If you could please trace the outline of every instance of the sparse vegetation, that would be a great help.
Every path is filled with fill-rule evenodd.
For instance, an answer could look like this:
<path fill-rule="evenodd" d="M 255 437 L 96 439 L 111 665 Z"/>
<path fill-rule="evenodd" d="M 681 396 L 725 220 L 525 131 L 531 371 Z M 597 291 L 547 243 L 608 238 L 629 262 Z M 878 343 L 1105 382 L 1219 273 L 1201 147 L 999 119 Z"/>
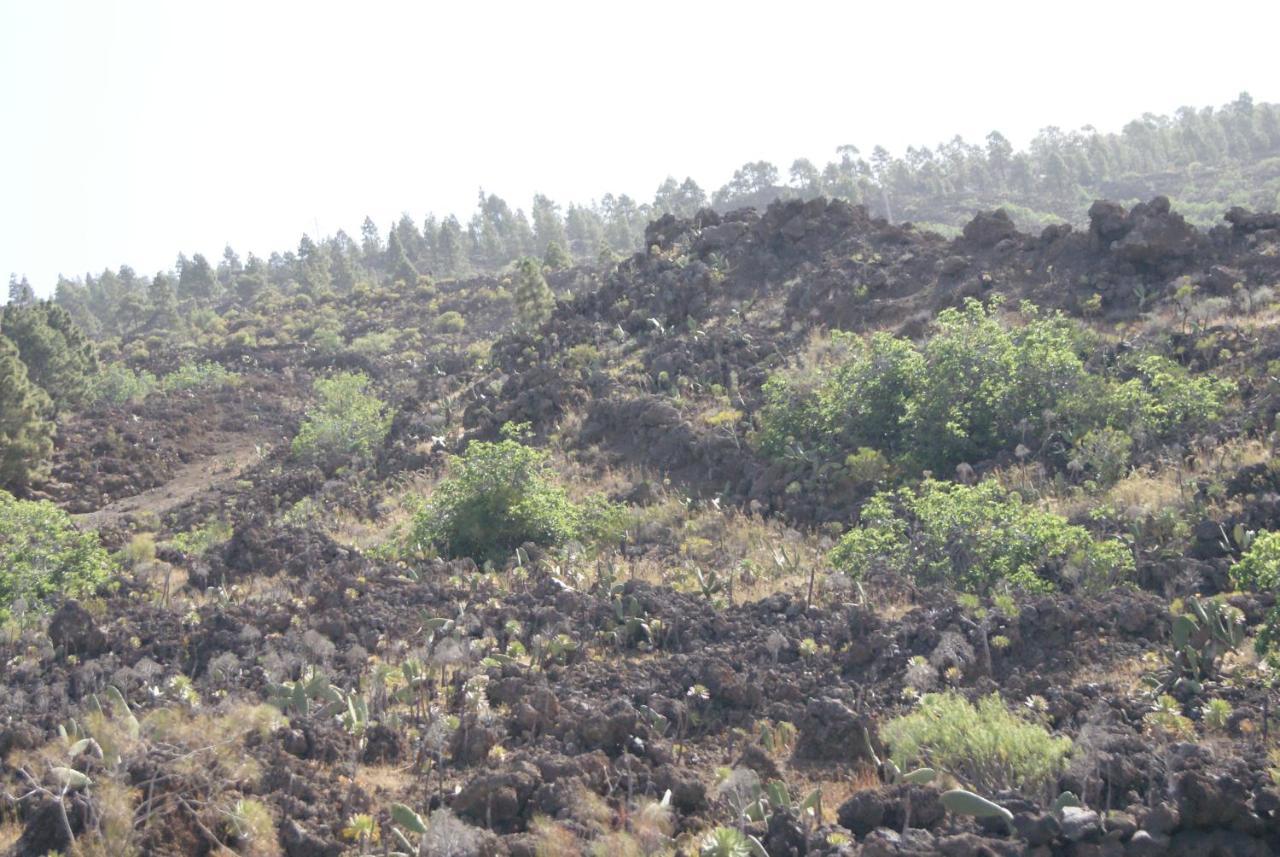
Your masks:
<path fill-rule="evenodd" d="M 1054 787 L 1072 749 L 1070 738 L 1053 736 L 1043 727 L 1011 711 L 997 694 L 989 695 L 972 704 L 958 694 L 949 692 L 922 696 L 917 710 L 885 723 L 880 730 L 881 737 L 890 748 L 893 760 L 903 771 L 921 765 L 937 768 L 984 795 L 1011 788 L 1032 797 L 1044 797 Z"/>
<path fill-rule="evenodd" d="M 1104 849 L 1198 854 L 1210 842 L 1258 854 L 1280 838 L 1274 686 L 1280 568 L 1277 404 L 1280 400 L 1280 218 L 1229 206 L 1277 188 L 1275 107 L 1239 102 L 1219 114 L 1145 119 L 1120 135 L 1046 132 L 1023 154 L 993 136 L 984 150 L 955 142 L 902 159 L 844 149 L 832 164 L 745 164 L 717 194 L 668 180 L 649 203 L 619 196 L 565 209 L 541 194 L 524 210 L 484 193 L 472 219 L 428 216 L 302 240 L 268 257 L 181 255 L 174 269 L 146 278 L 127 268 L 60 281 L 52 306 L 14 276 L 0 329 L 0 482 L 0 606 L 0 853 L 80 855 L 518 854 L 627 857 Z M 1087 204 L 1080 188 L 1104 182 L 1125 198 L 1165 188 L 1179 199 Z M 1204 194 L 1230 186 L 1215 209 Z"/>

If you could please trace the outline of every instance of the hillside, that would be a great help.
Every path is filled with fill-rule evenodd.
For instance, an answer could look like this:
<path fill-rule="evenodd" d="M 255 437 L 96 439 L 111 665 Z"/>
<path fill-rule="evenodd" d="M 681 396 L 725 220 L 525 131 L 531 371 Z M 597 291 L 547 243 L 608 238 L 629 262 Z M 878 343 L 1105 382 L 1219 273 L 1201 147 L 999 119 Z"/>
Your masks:
<path fill-rule="evenodd" d="M 31 388 L 29 410 L 54 426 L 46 468 L 33 461 L 0 497 L 0 684 L 0 853 L 332 855 L 754 854 L 787 855 L 1268 854 L 1280 848 L 1280 763 L 1272 705 L 1280 550 L 1280 476 L 1273 461 L 1280 396 L 1280 215 L 1230 206 L 1208 227 L 1188 221 L 1148 174 L 1106 180 L 1119 202 L 1091 201 L 1073 221 L 1026 232 L 1004 208 L 958 217 L 960 200 L 883 219 L 874 209 L 823 196 L 659 216 L 643 227 L 642 250 L 620 259 L 526 261 L 488 275 L 435 278 L 397 251 L 388 276 L 338 289 L 266 284 L 187 305 L 157 299 L 135 323 L 97 332 L 94 364 L 35 359 L 63 322 L 40 303 L 15 302 L 0 327 L 17 342 L 0 377 Z M 224 287 L 213 268 L 187 276 L 187 296 Z M 954 238 L 901 221 L 957 222 Z M 1239 181 L 1248 186 L 1275 167 L 1260 159 Z M 1209 167 L 1180 171 L 1190 189 Z"/>

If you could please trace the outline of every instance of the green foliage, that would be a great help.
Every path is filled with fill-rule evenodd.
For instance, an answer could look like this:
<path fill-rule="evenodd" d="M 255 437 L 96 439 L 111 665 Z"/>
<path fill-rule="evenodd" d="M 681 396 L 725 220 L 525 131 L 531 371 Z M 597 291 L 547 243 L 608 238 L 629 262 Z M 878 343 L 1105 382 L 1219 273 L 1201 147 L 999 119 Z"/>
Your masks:
<path fill-rule="evenodd" d="M 761 419 L 760 446 L 765 453 L 777 458 L 796 443 L 809 443 L 833 457 L 840 450 L 852 452 L 862 447 L 896 451 L 912 391 L 916 389 L 924 372 L 923 359 L 910 342 L 882 332 L 865 339 L 837 333 L 834 342 L 847 355 L 827 377 L 816 378 L 774 374 L 765 385 L 766 406 Z"/>
<path fill-rule="evenodd" d="M 135 372 L 123 363 L 111 363 L 91 381 L 89 397 L 92 402 L 104 402 L 118 406 L 130 403 L 138 403 L 146 399 L 149 394 L 156 389 L 159 383 L 154 375 L 145 369 Z"/>
<path fill-rule="evenodd" d="M 1229 570 L 1232 584 L 1239 589 L 1263 594 L 1280 595 L 1280 531 L 1258 533 L 1243 555 Z M 1273 606 L 1265 617 L 1262 628 L 1256 637 L 1255 646 L 1258 653 L 1273 661 L 1277 660 L 1276 644 L 1280 637 L 1280 606 Z"/>
<path fill-rule="evenodd" d="M 434 327 L 436 331 L 440 333 L 461 333 L 466 327 L 466 323 L 463 317 L 459 312 L 450 310 L 440 315 L 435 321 Z"/>
<path fill-rule="evenodd" d="M 1088 430 L 1074 445 L 1074 460 L 1081 471 L 1087 471 L 1099 485 L 1106 486 L 1113 484 L 1124 476 L 1132 456 L 1133 440 L 1129 433 L 1106 427 Z"/>
<path fill-rule="evenodd" d="M 1126 579 L 1134 572 L 1133 555 L 1118 541 L 1097 541 L 1082 527 L 1070 524 L 1063 517 L 1024 504 L 1017 494 L 1004 492 L 993 480 L 972 487 L 929 479 L 916 490 L 908 488 L 875 494 L 862 509 L 860 526 L 847 533 L 830 553 L 832 565 L 856 578 L 877 567 L 908 575 L 922 584 L 943 584 L 964 592 L 985 593 L 994 588 L 1010 587 L 1032 591 L 1047 591 L 1064 582 L 1093 591 Z"/>
<path fill-rule="evenodd" d="M 989 308 L 971 298 L 961 307 L 941 311 L 930 335 L 921 346 L 883 332 L 862 338 L 837 333 L 831 342 L 836 356 L 819 367 L 775 372 L 766 383 L 757 446 L 773 459 L 794 455 L 836 462 L 867 447 L 916 467 L 946 471 L 962 463 L 988 459 L 1050 429 L 1076 439 L 1081 465 L 1104 469 L 1106 478 L 1118 478 L 1128 463 L 1133 436 L 1148 442 L 1202 429 L 1220 418 L 1234 384 L 1208 375 L 1195 375 L 1162 355 L 1140 354 L 1127 359 L 1107 375 L 1088 369 L 1084 357 L 1097 345 L 1091 332 L 1059 313 L 1042 315 L 1031 304 L 1021 306 L 1022 324 L 1005 323 L 996 316 L 997 301 Z"/>
<path fill-rule="evenodd" d="M 433 548 L 447 556 L 468 556 L 480 561 L 504 561 L 524 542 L 547 546 L 560 545 L 572 540 L 597 541 L 614 537 L 621 529 L 621 511 L 598 497 L 576 505 L 551 478 L 546 453 L 521 444 L 508 430 L 506 439 L 498 442 L 471 442 L 464 455 L 450 459 L 450 476 L 440 484 L 414 522 L 412 541 L 421 548 Z"/>
<path fill-rule="evenodd" d="M 213 389 L 234 384 L 240 378 L 237 374 L 214 362 L 205 362 L 201 363 L 183 363 L 173 372 L 165 376 L 160 383 L 161 389 L 167 392 L 177 392 L 201 389 Z"/>
<path fill-rule="evenodd" d="M 572 257 L 570 256 L 562 243 L 558 241 L 551 241 L 547 246 L 543 261 L 544 265 L 552 270 L 561 270 L 570 267 L 573 263 Z"/>
<path fill-rule="evenodd" d="M 955 692 L 923 695 L 916 710 L 885 723 L 880 730 L 880 738 L 890 747 L 892 760 L 901 769 L 924 765 L 943 771 L 980 792 L 989 793 L 1004 790 L 1015 790 L 1032 797 L 1044 795 L 1054 788 L 1072 747 L 1070 738 L 1052 736 L 1045 728 L 1009 710 L 998 694 L 982 697 L 975 706 Z"/>
<path fill-rule="evenodd" d="M 82 532 L 75 527 L 68 515 L 47 501 L 19 501 L 6 492 L 0 490 L 0 618 L 6 616 L 11 605 L 18 598 L 24 599 L 29 608 L 37 609 L 57 595 L 80 597 L 90 594 L 108 580 L 113 570 L 112 562 L 107 552 L 100 544 L 96 533 Z"/>
<path fill-rule="evenodd" d="M 189 530 L 174 535 L 168 544 L 181 553 L 191 557 L 200 557 L 214 547 L 224 543 L 230 539 L 234 530 L 228 521 L 217 518 L 213 518 Z"/>
<path fill-rule="evenodd" d="M 754 837 L 744 833 L 736 828 L 726 827 L 717 827 L 707 833 L 699 840 L 698 849 L 699 857 L 767 857 L 767 853 L 760 842 Z"/>
<path fill-rule="evenodd" d="M 0 488 L 23 489 L 33 480 L 44 474 L 47 460 L 52 453 L 54 426 L 46 417 L 53 408 L 44 390 L 29 382 L 26 368 L 13 344 L 4 336 L 0 334 Z"/>
<path fill-rule="evenodd" d="M 73 407 L 83 403 L 87 392 L 89 379 L 97 370 L 97 360 L 92 345 L 75 324 L 66 310 L 51 301 L 24 305 L 6 305 L 0 316 L 0 332 L 16 346 L 32 383 L 44 390 L 58 409 Z"/>
<path fill-rule="evenodd" d="M 1119 378 L 1091 379 L 1091 383 L 1074 391 L 1059 404 L 1067 423 L 1080 428 L 1104 426 L 1119 430 L 1139 440 L 1165 440 L 1177 435 L 1197 432 L 1207 428 L 1222 417 L 1226 400 L 1237 390 L 1234 382 L 1209 375 L 1195 375 L 1167 357 L 1150 353 L 1134 355 L 1119 362 Z"/>
<path fill-rule="evenodd" d="M 1229 725 L 1233 712 L 1233 707 L 1228 700 L 1220 698 L 1212 698 L 1207 701 L 1202 710 L 1202 718 L 1207 729 L 1214 732 L 1225 732 Z"/>
<path fill-rule="evenodd" d="M 393 416 L 383 401 L 368 391 L 370 384 L 368 377 L 361 373 L 339 373 L 330 378 L 316 380 L 314 384 L 317 400 L 308 410 L 291 448 L 294 456 L 305 461 L 328 466 L 342 457 L 369 457 L 386 436 Z"/>
<path fill-rule="evenodd" d="M 388 354 L 395 348 L 396 335 L 388 331 L 376 331 L 363 335 L 352 340 L 349 347 L 351 351 L 367 357 L 374 358 Z"/>
<path fill-rule="evenodd" d="M 549 316 L 554 306 L 555 299 L 543 274 L 541 264 L 537 259 L 525 257 L 516 263 L 516 280 L 514 288 L 514 297 L 519 325 L 525 330 L 533 329 L 541 325 Z"/>
<path fill-rule="evenodd" d="M 1158 691 L 1175 690 L 1199 694 L 1205 681 L 1216 677 L 1222 658 L 1237 649 L 1245 639 L 1245 624 L 1239 611 L 1219 599 L 1203 599 L 1193 596 L 1185 602 L 1185 612 L 1173 618 L 1171 630 L 1171 646 L 1164 652 L 1165 664 L 1146 680 Z"/>
<path fill-rule="evenodd" d="M 1082 329 L 1058 313 L 1040 318 L 1030 306 L 1023 307 L 1030 320 L 1020 327 L 1005 326 L 976 300 L 968 299 L 962 309 L 946 308 L 935 320 L 935 332 L 922 347 L 923 373 L 907 406 L 903 426 L 912 442 L 911 454 L 923 466 L 941 468 L 988 457 L 1017 443 L 1023 423 L 1039 423 L 1045 410 L 1055 405 L 1060 391 L 1078 386 L 1085 377 L 1082 355 L 1088 340 Z"/>

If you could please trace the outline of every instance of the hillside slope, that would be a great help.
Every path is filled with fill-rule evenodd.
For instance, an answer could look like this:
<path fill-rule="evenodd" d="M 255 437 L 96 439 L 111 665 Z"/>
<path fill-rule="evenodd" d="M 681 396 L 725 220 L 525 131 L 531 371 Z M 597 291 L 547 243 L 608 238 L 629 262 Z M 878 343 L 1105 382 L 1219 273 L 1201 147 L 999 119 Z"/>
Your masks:
<path fill-rule="evenodd" d="M 693 854 L 717 827 L 750 832 L 770 855 L 1270 853 L 1280 847 L 1280 791 L 1266 647 L 1275 582 L 1240 569 L 1280 521 L 1280 473 L 1272 462 L 1280 351 L 1280 216 L 1235 209 L 1209 230 L 1192 227 L 1161 197 L 1131 207 L 1094 202 L 1087 225 L 1023 233 L 1003 210 L 978 214 L 953 238 L 880 219 L 845 201 L 819 199 L 652 221 L 642 251 L 614 265 L 545 273 L 555 306 L 530 323 L 519 274 L 388 286 L 229 310 L 192 346 L 140 339 L 107 352 L 107 363 L 162 380 L 140 399 L 86 406 L 61 423 L 51 479 L 33 492 L 95 526 L 115 555 L 115 581 L 92 596 L 7 614 L 0 639 L 0 847 L 23 857 L 78 845 L 88 854 L 310 854 Z M 369 450 L 309 456 L 293 441 L 319 412 L 324 380 L 356 370 L 385 407 L 383 432 Z M 964 714 L 1001 736 L 986 770 L 974 753 L 908 752 L 905 719 L 942 702 L 991 696 L 1030 733 L 1017 744 L 995 715 Z M 574 510 L 495 558 L 457 552 L 422 524 L 468 474 L 488 490 L 476 530 L 495 539 L 517 517 Z M 942 792 L 963 785 L 1009 810 L 984 819 L 944 806 Z M 904 782 L 893 760 L 937 769 L 936 780 Z M 526 463 L 479 476 L 482 450 Z M 1043 776 L 1023 776 L 1027 746 L 1044 753 Z M 207 386 L 163 383 L 195 366 Z M 1054 804 L 1070 791 L 1084 808 Z"/>

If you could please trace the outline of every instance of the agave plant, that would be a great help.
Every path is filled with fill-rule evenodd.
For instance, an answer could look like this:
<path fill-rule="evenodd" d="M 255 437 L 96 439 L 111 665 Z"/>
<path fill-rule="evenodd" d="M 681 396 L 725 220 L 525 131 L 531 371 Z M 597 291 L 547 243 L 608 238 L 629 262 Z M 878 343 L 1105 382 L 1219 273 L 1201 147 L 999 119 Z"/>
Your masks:
<path fill-rule="evenodd" d="M 1217 677 L 1222 657 L 1236 649 L 1244 642 L 1245 624 L 1238 611 L 1217 599 L 1202 599 L 1194 596 L 1187 599 L 1185 612 L 1174 618 L 1171 628 L 1171 647 L 1164 652 L 1165 663 L 1145 680 L 1158 694 L 1182 689 L 1196 695 L 1202 691 L 1204 682 Z"/>
<path fill-rule="evenodd" d="M 717 827 L 706 834 L 699 843 L 699 857 L 770 857 L 759 840 L 735 828 L 727 827 Z"/>

